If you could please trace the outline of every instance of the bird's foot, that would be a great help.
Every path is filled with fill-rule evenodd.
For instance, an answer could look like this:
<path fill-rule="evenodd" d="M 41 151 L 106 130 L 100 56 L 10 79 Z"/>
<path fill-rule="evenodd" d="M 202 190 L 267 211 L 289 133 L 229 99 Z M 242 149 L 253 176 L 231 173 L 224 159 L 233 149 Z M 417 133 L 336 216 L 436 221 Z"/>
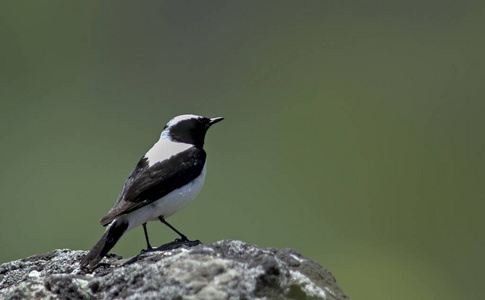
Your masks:
<path fill-rule="evenodd" d="M 174 240 L 175 243 L 179 243 L 188 242 L 189 240 L 184 234 L 180 239 L 178 238 Z"/>
<path fill-rule="evenodd" d="M 157 250 L 157 248 L 149 247 L 146 248 L 148 249 L 143 249 L 140 251 L 140 255 L 141 254 L 152 252 Z"/>
<path fill-rule="evenodd" d="M 203 243 L 199 240 L 190 241 L 185 236 L 185 240 L 183 239 L 176 239 L 175 241 L 168 243 L 164 244 L 157 248 L 153 248 L 159 251 L 164 251 L 176 249 L 182 247 L 193 247 Z"/>

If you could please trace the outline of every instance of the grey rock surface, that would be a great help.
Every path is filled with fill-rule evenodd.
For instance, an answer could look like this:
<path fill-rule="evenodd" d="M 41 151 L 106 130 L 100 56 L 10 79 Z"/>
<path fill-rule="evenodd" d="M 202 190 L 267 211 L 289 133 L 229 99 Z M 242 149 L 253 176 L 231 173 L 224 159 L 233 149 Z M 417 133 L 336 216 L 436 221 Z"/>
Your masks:
<path fill-rule="evenodd" d="M 296 251 L 289 249 L 262 248 L 233 240 L 224 240 L 215 243 L 199 245 L 189 249 L 183 248 L 167 251 L 158 251 L 141 254 L 129 260 L 124 260 L 119 256 L 112 254 L 102 260 L 100 265 L 91 273 L 87 273 L 79 268 L 79 263 L 87 251 L 57 250 L 0 265 L 0 299 L 7 299 L 237 299 L 349 299 L 347 295 L 342 291 L 329 271 L 312 260 L 303 257 Z"/>

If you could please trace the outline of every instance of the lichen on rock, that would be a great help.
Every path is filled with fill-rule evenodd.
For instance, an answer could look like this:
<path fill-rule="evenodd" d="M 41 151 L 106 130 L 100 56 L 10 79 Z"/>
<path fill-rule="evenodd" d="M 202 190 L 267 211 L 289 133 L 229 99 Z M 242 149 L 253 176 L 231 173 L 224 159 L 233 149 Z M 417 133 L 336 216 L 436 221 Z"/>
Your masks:
<path fill-rule="evenodd" d="M 0 298 L 13 299 L 112 299 L 267 299 L 349 299 L 347 295 L 342 291 L 329 271 L 315 262 L 290 249 L 263 248 L 233 240 L 224 240 L 215 243 L 203 244 L 194 247 L 144 253 L 127 260 L 113 254 L 108 255 L 92 273 L 87 273 L 79 268 L 79 263 L 87 251 L 71 250 L 57 250 L 0 265 Z"/>

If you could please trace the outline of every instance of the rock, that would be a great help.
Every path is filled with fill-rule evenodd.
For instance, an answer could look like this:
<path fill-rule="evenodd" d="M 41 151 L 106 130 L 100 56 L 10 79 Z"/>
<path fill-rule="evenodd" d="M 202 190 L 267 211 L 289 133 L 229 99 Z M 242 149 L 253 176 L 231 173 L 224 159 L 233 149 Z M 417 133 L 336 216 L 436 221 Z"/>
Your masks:
<path fill-rule="evenodd" d="M 114 254 L 109 254 L 92 273 L 87 273 L 79 268 L 79 263 L 87 251 L 57 250 L 0 265 L 0 299 L 37 299 L 41 298 L 56 299 L 243 299 L 349 299 L 347 295 L 342 291 L 329 271 L 312 260 L 303 257 L 296 251 L 289 249 L 262 248 L 232 240 L 224 240 L 210 244 L 202 244 L 189 249 L 183 248 L 167 251 L 159 251 L 144 253 L 126 261 Z"/>

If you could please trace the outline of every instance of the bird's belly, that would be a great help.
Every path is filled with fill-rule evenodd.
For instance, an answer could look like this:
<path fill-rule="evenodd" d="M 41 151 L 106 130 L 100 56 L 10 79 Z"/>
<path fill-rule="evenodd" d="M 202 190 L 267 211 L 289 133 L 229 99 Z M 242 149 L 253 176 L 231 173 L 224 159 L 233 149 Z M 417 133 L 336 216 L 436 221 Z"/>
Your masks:
<path fill-rule="evenodd" d="M 204 166 L 201 175 L 188 184 L 180 188 L 173 191 L 162 198 L 150 204 L 152 208 L 153 213 L 149 219 L 150 221 L 157 220 L 159 216 L 163 216 L 164 218 L 168 218 L 193 201 L 200 192 L 204 183 L 206 171 L 206 167 Z"/>
<path fill-rule="evenodd" d="M 200 192 L 205 181 L 206 169 L 206 164 L 205 164 L 201 173 L 200 176 L 195 179 L 188 184 L 180 188 L 175 190 L 156 201 L 153 202 L 125 216 L 130 219 L 129 230 L 142 224 L 148 221 L 155 221 L 160 216 L 167 218 L 174 214 L 181 209 L 193 201 Z"/>

